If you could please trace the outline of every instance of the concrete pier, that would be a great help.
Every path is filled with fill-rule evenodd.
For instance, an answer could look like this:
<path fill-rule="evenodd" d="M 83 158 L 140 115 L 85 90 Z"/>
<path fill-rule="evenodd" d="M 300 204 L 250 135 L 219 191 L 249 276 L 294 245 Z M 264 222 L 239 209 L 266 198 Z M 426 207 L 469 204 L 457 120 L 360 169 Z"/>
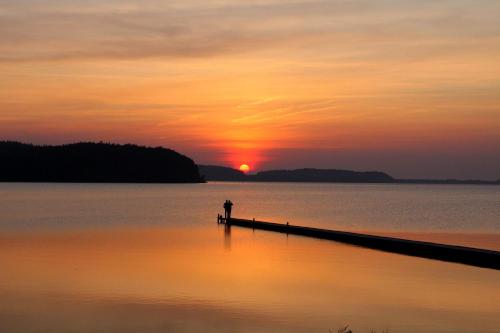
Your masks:
<path fill-rule="evenodd" d="M 480 267 L 500 270 L 500 252 L 491 250 L 480 249 L 468 247 L 435 243 L 379 236 L 357 233 L 323 229 L 283 224 L 236 218 L 227 220 L 218 214 L 217 222 L 229 225 L 270 231 L 336 241 L 378 250 L 412 256 L 470 265 Z"/>

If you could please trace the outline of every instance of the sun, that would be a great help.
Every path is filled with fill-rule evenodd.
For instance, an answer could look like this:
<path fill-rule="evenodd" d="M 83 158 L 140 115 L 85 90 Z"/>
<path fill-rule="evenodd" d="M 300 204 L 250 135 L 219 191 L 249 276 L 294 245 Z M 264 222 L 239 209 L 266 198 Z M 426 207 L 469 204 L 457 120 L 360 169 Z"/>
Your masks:
<path fill-rule="evenodd" d="M 243 165 L 240 165 L 239 170 L 245 173 L 249 172 L 250 170 L 250 169 L 249 165 L 245 164 L 241 164 Z"/>

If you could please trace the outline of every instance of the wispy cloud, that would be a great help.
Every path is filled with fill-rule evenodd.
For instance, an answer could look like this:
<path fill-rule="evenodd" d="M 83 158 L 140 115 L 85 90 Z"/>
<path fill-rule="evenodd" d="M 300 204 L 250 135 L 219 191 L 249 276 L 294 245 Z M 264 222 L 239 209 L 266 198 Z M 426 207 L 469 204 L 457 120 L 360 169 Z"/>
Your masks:
<path fill-rule="evenodd" d="M 468 2 L 425 2 L 401 1 L 397 3 L 386 1 L 374 3 L 370 1 L 349 2 L 345 1 L 261 1 L 256 3 L 219 1 L 213 2 L 191 1 L 183 6 L 181 2 L 164 3 L 155 1 L 133 2 L 113 2 L 103 5 L 96 2 L 75 1 L 61 6 L 52 1 L 3 1 L 4 8 L 0 13 L 0 55 L 0 61 L 48 61 L 80 59 L 132 59 L 154 57 L 195 58 L 281 49 L 303 51 L 313 48 L 318 55 L 372 59 L 413 58 L 453 52 L 471 52 L 480 48 L 499 50 L 499 37 L 500 27 L 495 13 L 500 10 L 498 2 L 483 0 L 480 7 Z"/>

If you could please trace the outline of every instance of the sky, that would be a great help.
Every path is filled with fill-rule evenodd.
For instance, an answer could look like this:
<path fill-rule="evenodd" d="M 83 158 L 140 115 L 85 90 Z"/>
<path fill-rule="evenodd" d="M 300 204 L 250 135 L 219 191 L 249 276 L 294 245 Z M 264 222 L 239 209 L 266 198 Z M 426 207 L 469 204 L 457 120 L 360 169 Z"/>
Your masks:
<path fill-rule="evenodd" d="M 467 178 L 500 179 L 500 2 L 496 0 L 398 0 L 319 1 L 315 0 L 170 0 L 111 1 L 83 0 L 0 0 L 0 140 L 13 140 L 41 144 L 56 144 L 83 141 L 104 141 L 169 147 L 189 156 L 199 163 L 237 167 L 245 162 L 253 171 L 281 168 L 289 169 L 307 167 L 385 171 L 398 178 Z"/>

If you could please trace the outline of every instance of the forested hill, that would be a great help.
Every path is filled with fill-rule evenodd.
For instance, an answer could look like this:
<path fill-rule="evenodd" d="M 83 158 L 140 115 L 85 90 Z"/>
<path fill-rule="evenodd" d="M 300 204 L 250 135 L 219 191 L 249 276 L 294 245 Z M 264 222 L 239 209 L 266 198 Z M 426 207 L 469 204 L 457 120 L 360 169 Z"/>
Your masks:
<path fill-rule="evenodd" d="M 102 182 L 119 183 L 194 183 L 203 181 L 199 174 L 198 167 L 191 159 L 172 150 L 159 147 L 153 148 L 127 144 L 123 145 L 103 143 L 79 143 L 57 146 L 40 146 L 15 142 L 0 142 L 0 181 L 19 182 Z"/>
<path fill-rule="evenodd" d="M 376 171 L 362 172 L 346 170 L 324 169 L 313 169 L 277 170 L 262 171 L 251 175 L 246 175 L 241 171 L 226 167 L 216 166 L 200 166 L 200 172 L 206 180 L 213 181 L 253 181 L 257 182 L 261 181 L 276 182 L 341 182 L 364 183 L 391 183 L 395 181 L 393 178 L 385 173 Z"/>
<path fill-rule="evenodd" d="M 234 169 L 229 167 L 210 165 L 198 165 L 200 174 L 207 180 L 218 181 L 244 181 L 249 179 L 242 171 Z"/>
<path fill-rule="evenodd" d="M 384 183 L 395 182 L 394 178 L 383 172 L 375 171 L 371 171 L 363 172 L 347 170 L 305 168 L 304 169 L 286 170 L 278 170 L 262 171 L 252 176 L 252 180 L 259 181 L 292 182 L 344 182 L 367 183 Z"/>
<path fill-rule="evenodd" d="M 496 181 L 488 180 L 470 180 L 448 179 L 395 179 L 386 173 L 378 171 L 369 171 L 365 172 L 345 170 L 329 169 L 319 169 L 309 168 L 290 170 L 276 170 L 262 171 L 255 174 L 247 175 L 240 171 L 232 168 L 219 166 L 200 166 L 200 172 L 204 178 L 209 181 L 240 181 L 263 182 L 329 182 L 352 183 L 388 183 L 411 184 L 450 184 L 467 185 L 471 184 L 486 185 L 500 185 L 500 179 Z"/>

